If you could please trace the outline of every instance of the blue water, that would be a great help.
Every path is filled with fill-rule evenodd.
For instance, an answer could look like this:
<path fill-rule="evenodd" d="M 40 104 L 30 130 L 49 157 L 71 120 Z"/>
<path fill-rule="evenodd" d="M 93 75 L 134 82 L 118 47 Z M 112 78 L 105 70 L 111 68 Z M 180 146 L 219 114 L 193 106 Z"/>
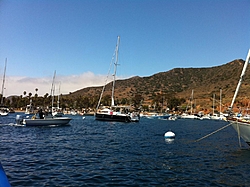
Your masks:
<path fill-rule="evenodd" d="M 231 126 L 213 135 L 198 142 L 194 141 L 226 125 L 225 121 L 197 120 L 183 120 L 179 119 L 175 121 L 142 119 L 139 123 L 120 123 L 95 121 L 93 116 L 88 116 L 84 119 L 80 116 L 72 116 L 73 119 L 67 127 L 27 127 L 15 126 L 15 113 L 8 116 L 0 118 L 0 159 L 12 187 L 55 186 L 71 187 L 82 186 L 193 186 L 250 186 L 250 151 L 248 145 L 242 142 L 243 148 L 239 147 L 237 134 Z M 164 141 L 164 133 L 171 129 L 177 135 L 173 142 Z"/>

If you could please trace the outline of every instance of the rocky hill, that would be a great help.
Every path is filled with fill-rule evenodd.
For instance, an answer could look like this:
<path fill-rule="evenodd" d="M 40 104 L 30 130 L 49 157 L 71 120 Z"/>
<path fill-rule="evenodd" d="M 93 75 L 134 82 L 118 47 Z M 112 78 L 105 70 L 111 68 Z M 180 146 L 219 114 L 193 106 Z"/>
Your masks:
<path fill-rule="evenodd" d="M 204 68 L 176 68 L 166 72 L 162 72 L 146 77 L 140 77 L 138 76 L 123 80 L 117 80 L 115 88 L 115 97 L 119 99 L 124 98 L 130 98 L 139 95 L 143 97 L 145 103 L 150 104 L 154 95 L 159 94 L 169 97 L 183 98 L 189 100 L 192 90 L 194 91 L 194 97 L 196 105 L 204 108 L 208 108 L 212 106 L 212 102 L 213 94 L 216 94 L 216 100 L 219 101 L 220 89 L 222 89 L 222 103 L 229 106 L 236 88 L 244 64 L 244 60 L 238 59 L 223 65 L 214 67 Z M 239 93 L 238 101 L 243 101 L 248 103 L 248 99 L 250 90 L 249 80 L 250 82 L 250 67 L 248 69 Z M 102 89 L 102 87 L 89 87 L 77 91 L 71 94 L 72 97 L 82 96 L 95 97 L 99 97 Z M 111 94 L 111 82 L 106 87 L 104 95 Z"/>

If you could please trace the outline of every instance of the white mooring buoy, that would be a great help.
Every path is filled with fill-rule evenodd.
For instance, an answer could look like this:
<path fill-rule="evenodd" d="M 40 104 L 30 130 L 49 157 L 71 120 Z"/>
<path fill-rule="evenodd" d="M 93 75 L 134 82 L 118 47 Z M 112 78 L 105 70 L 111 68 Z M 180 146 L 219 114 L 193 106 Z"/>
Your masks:
<path fill-rule="evenodd" d="M 173 131 L 169 131 L 165 133 L 164 136 L 166 139 L 174 139 L 175 137 L 175 133 L 171 132 Z"/>

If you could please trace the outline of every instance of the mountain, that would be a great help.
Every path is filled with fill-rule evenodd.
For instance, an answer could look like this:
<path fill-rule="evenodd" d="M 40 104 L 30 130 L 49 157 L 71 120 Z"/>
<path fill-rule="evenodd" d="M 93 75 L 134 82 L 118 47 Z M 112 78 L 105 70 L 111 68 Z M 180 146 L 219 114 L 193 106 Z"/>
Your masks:
<path fill-rule="evenodd" d="M 194 97 L 196 104 L 204 108 L 211 107 L 213 94 L 216 94 L 216 99 L 219 100 L 220 89 L 222 89 L 222 104 L 230 105 L 236 87 L 244 64 L 244 60 L 238 59 L 223 65 L 204 68 L 175 68 L 169 71 L 159 73 L 146 77 L 142 77 L 136 76 L 128 79 L 116 81 L 115 90 L 115 97 L 119 99 L 124 98 L 131 98 L 137 95 L 141 95 L 144 99 L 144 103 L 151 104 L 154 95 L 163 94 L 169 97 L 183 98 L 189 100 L 192 90 L 194 90 Z M 102 89 L 102 87 L 88 87 L 69 94 L 73 97 L 83 96 L 92 97 L 99 97 Z M 248 68 L 244 81 L 239 92 L 239 98 L 247 98 L 250 91 L 250 87 L 249 83 L 250 79 L 250 69 Z M 104 95 L 111 94 L 111 82 L 106 87 Z"/>

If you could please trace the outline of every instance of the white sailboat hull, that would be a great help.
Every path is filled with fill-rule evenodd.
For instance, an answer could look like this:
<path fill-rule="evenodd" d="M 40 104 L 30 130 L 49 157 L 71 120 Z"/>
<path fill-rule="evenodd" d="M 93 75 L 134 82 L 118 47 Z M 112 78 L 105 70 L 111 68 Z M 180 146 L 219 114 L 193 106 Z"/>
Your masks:
<path fill-rule="evenodd" d="M 7 116 L 9 113 L 9 108 L 8 108 L 4 106 L 0 106 L 0 116 Z"/>
<path fill-rule="evenodd" d="M 0 116 L 7 116 L 9 113 L 10 112 L 0 112 Z"/>
<path fill-rule="evenodd" d="M 230 121 L 229 119 L 229 121 L 232 125 L 232 126 L 242 139 L 249 145 L 250 145 L 250 123 L 246 122 L 238 121 Z"/>
<path fill-rule="evenodd" d="M 192 114 L 187 114 L 183 113 L 181 116 L 182 119 L 198 119 L 198 117 Z"/>

